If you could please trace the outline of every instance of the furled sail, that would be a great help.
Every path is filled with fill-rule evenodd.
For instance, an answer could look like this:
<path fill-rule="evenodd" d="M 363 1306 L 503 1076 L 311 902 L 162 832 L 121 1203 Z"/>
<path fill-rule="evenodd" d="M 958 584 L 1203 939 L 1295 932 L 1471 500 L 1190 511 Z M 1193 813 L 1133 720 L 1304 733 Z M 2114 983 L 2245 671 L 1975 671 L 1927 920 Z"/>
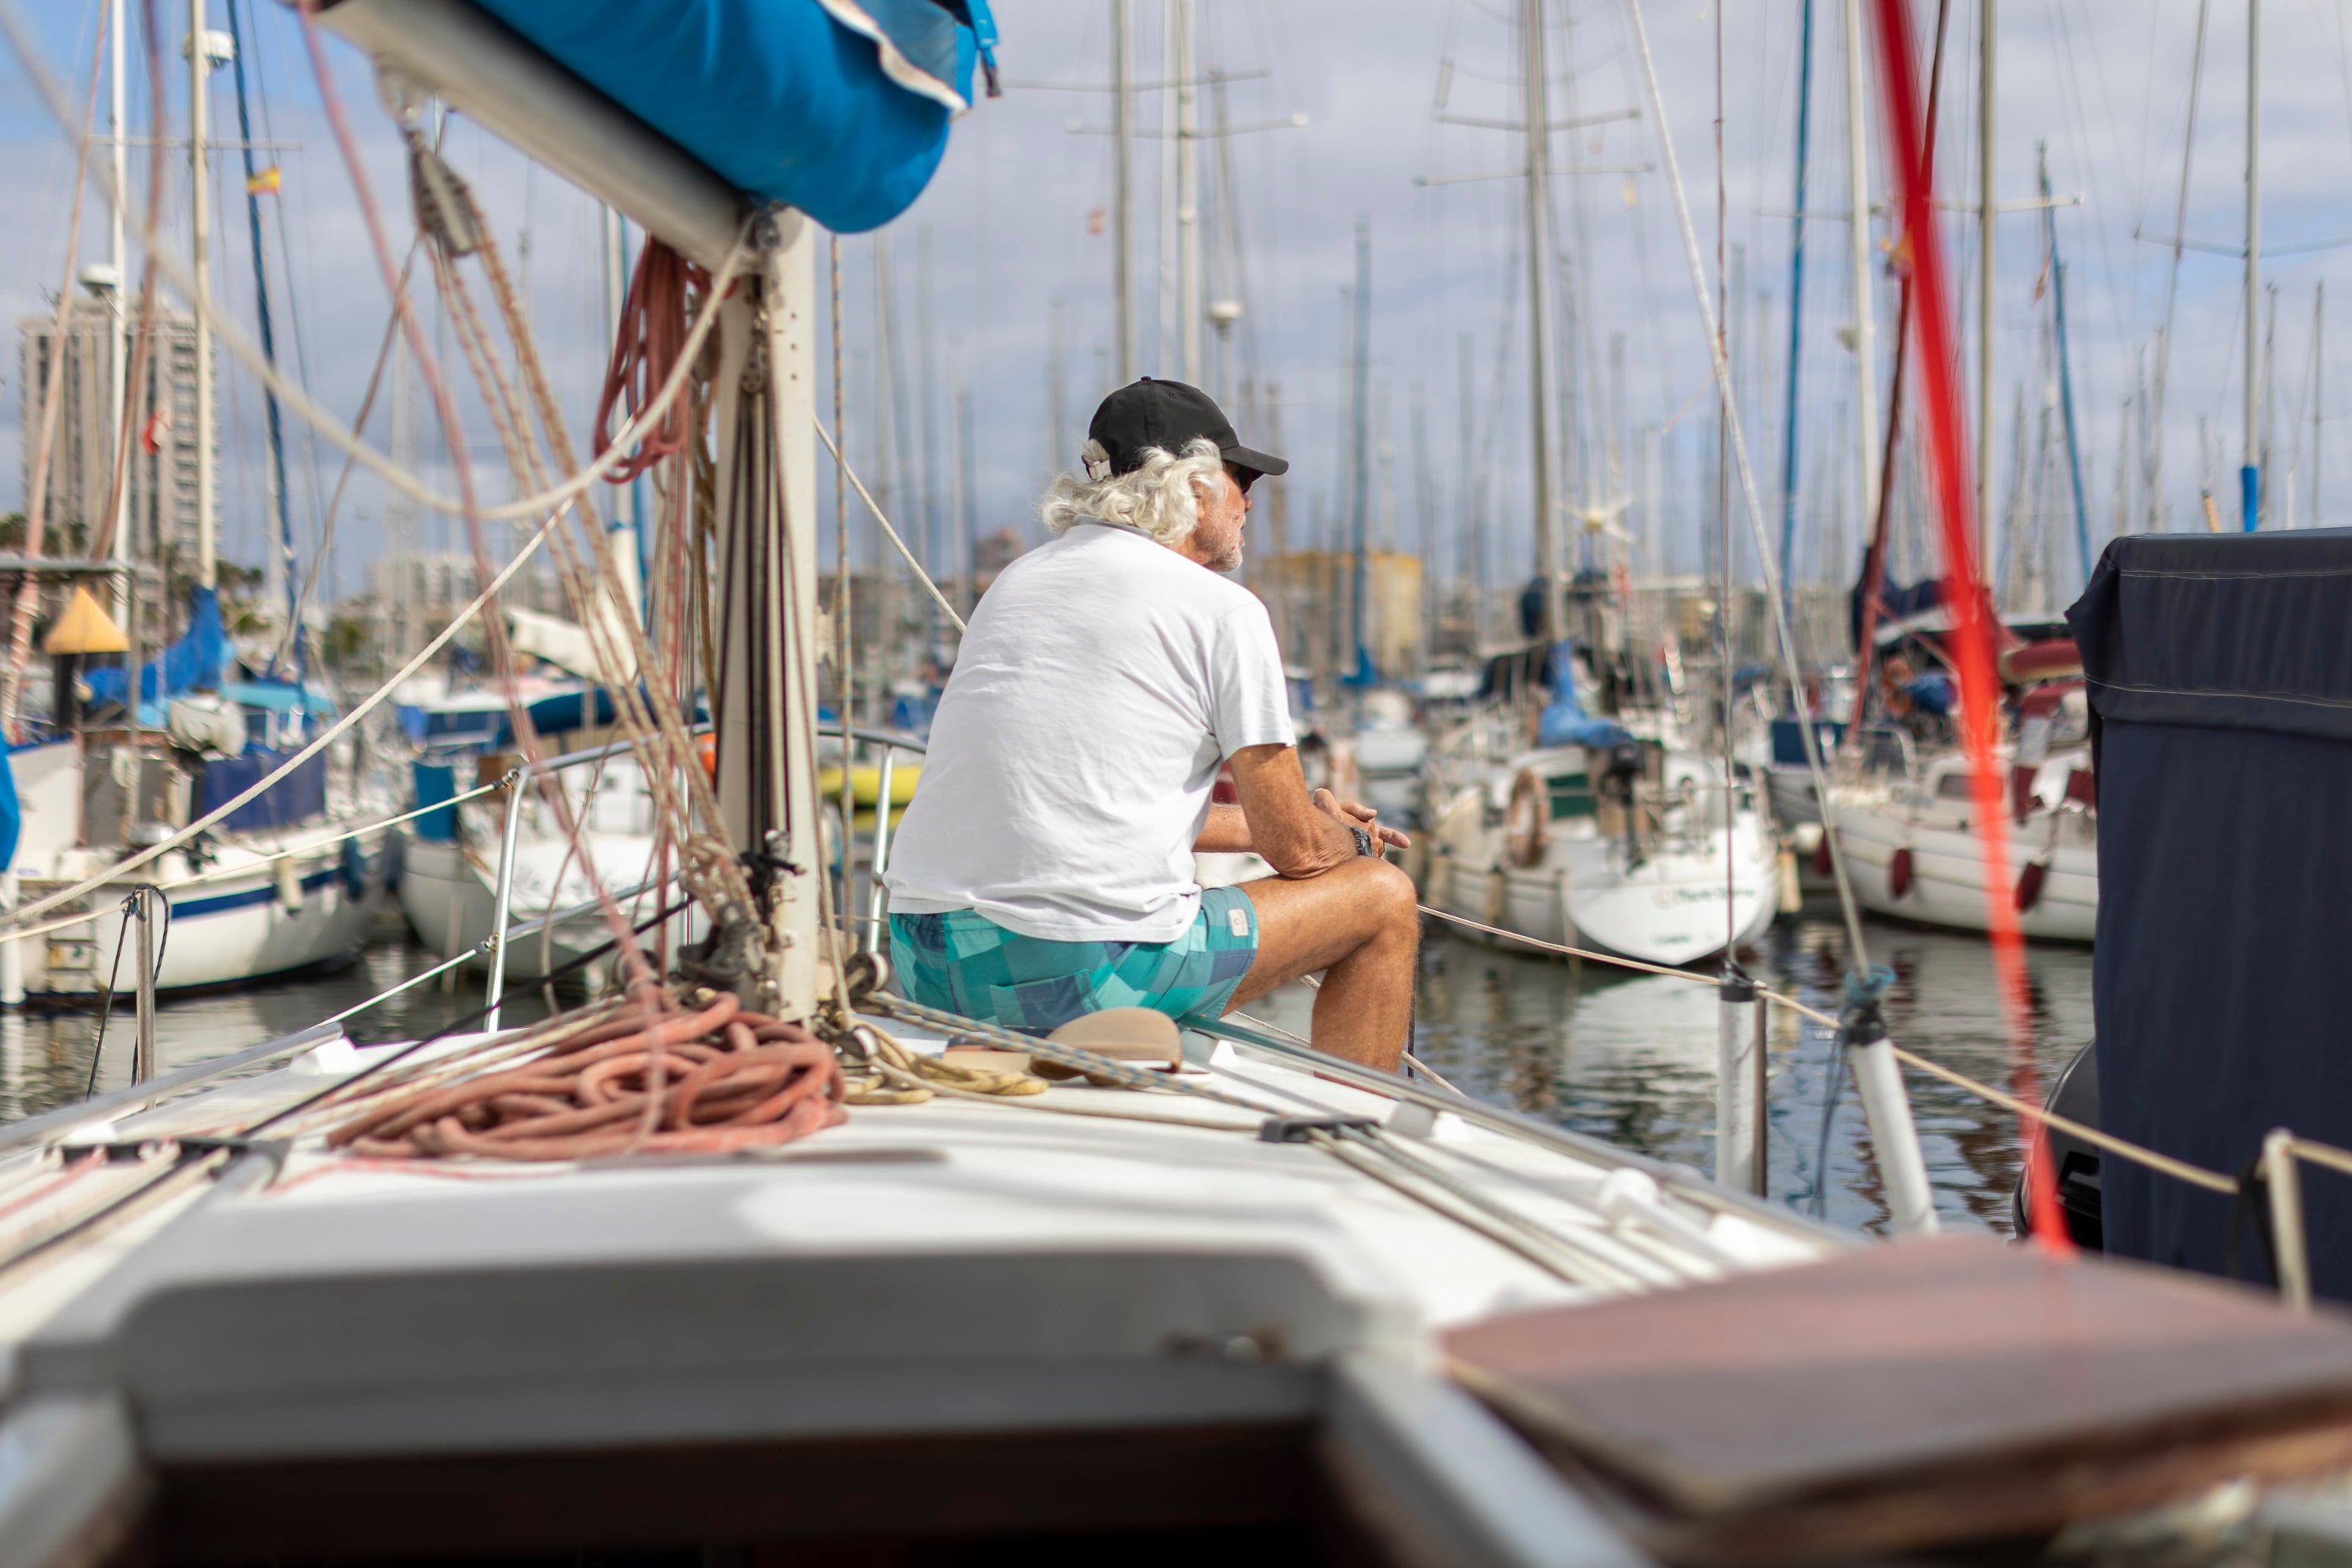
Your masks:
<path fill-rule="evenodd" d="M 951 117 L 969 106 L 974 68 L 995 41 L 986 0 L 477 0 L 485 10 L 741 190 L 798 208 L 836 233 L 863 232 L 892 221 L 920 194 L 943 157 Z"/>

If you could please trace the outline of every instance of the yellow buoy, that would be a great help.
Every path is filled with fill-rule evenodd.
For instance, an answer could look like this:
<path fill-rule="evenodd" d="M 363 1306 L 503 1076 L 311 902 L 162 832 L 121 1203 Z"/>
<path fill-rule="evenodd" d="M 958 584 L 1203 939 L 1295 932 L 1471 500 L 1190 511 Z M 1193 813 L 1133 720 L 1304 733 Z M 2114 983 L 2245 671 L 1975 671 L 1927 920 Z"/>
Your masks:
<path fill-rule="evenodd" d="M 130 647 L 127 635 L 86 588 L 76 586 L 67 608 L 44 640 L 43 651 L 46 655 L 81 655 L 123 653 Z"/>
<path fill-rule="evenodd" d="M 870 809 L 879 797 L 880 768 L 874 765 L 859 765 L 851 768 L 851 786 L 856 805 Z M 891 804 L 904 807 L 914 796 L 921 770 L 920 765 L 902 764 L 894 767 L 891 786 Z M 841 773 L 837 765 L 820 768 L 818 786 L 819 796 L 829 801 L 837 801 L 841 789 Z"/>

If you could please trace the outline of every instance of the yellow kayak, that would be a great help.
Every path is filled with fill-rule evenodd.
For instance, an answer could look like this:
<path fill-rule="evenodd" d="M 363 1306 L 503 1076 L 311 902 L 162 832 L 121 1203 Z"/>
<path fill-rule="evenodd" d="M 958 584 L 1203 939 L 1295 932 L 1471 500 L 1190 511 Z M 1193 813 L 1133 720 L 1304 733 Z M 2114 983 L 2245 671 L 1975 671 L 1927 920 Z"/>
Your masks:
<path fill-rule="evenodd" d="M 871 808 L 879 798 L 881 768 L 877 765 L 859 765 L 851 768 L 851 787 L 856 803 L 861 808 Z M 891 804 L 902 807 L 912 800 L 922 770 L 919 764 L 903 763 L 894 767 L 891 782 Z M 841 789 L 841 770 L 837 765 L 820 768 L 818 781 L 819 795 L 829 801 L 837 801 Z"/>

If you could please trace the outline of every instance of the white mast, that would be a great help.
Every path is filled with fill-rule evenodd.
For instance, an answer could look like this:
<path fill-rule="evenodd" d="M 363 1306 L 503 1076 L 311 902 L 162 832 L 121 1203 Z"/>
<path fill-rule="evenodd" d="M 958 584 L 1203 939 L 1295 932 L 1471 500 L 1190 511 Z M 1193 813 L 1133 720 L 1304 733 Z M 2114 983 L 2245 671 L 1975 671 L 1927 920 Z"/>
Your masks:
<path fill-rule="evenodd" d="M 1113 195 L 1114 285 L 1118 385 L 1132 383 L 1139 371 L 1134 306 L 1133 203 L 1131 182 L 1131 154 L 1133 133 L 1133 57 L 1131 0 L 1111 0 L 1114 162 Z"/>
<path fill-rule="evenodd" d="M 1549 448 L 1552 422 L 1552 394 L 1547 354 L 1552 331 L 1549 296 L 1549 258 L 1548 194 L 1549 178 L 1544 0 L 1521 0 L 1523 113 L 1527 164 L 1526 188 L 1529 303 L 1528 349 L 1531 415 L 1531 455 L 1537 566 L 1543 588 L 1547 621 L 1541 634 L 1557 638 L 1565 627 L 1565 610 L 1559 580 L 1558 522 Z"/>
<path fill-rule="evenodd" d="M 1979 315 L 1978 454 L 1975 515 L 1977 555 L 1980 570 L 1986 570 L 1993 449 L 1993 323 L 1996 248 L 1996 212 L 1994 197 L 1996 81 L 1996 0 L 1980 0 L 1979 237 Z"/>
<path fill-rule="evenodd" d="M 110 204 L 110 242 L 108 258 L 115 281 L 110 298 L 106 409 L 110 431 L 106 446 L 111 457 L 124 434 L 121 421 L 128 396 L 127 332 L 128 325 L 123 205 L 121 199 Z M 117 197 L 127 192 L 127 134 L 124 30 L 124 0 L 110 0 L 109 29 L 110 69 L 109 127 L 111 167 Z M 126 564 L 131 560 L 130 541 L 129 474 L 126 468 L 113 518 L 111 560 Z M 110 580 L 118 616 L 127 616 L 131 598 L 128 574 L 118 574 Z"/>
<path fill-rule="evenodd" d="M 1860 463 L 1864 527 L 1866 533 L 1877 513 L 1881 483 L 1874 352 L 1874 316 L 1871 257 L 1864 64 L 1865 46 L 1860 0 L 1845 0 L 1848 160 L 1852 214 L 1849 253 L 1853 291 L 1853 350 L 1855 357 L 1857 446 Z"/>
<path fill-rule="evenodd" d="M 211 367 L 211 335 L 206 315 L 209 302 L 207 210 L 209 194 L 206 151 L 206 75 L 212 65 L 205 35 L 205 0 L 190 0 L 188 41 L 190 113 L 191 240 L 192 244 L 196 425 L 194 433 L 198 533 L 195 582 L 205 589 L 216 587 L 214 433 L 215 416 Z"/>
<path fill-rule="evenodd" d="M 2259 449 L 2261 410 L 2259 312 L 2260 307 L 2260 0 L 2248 0 L 2248 56 L 2245 200 L 2243 454 L 2241 474 L 2242 528 L 2254 532 L 2261 520 Z"/>
<path fill-rule="evenodd" d="M 1202 377 L 1202 265 L 1198 152 L 1196 52 L 1193 0 L 1173 0 L 1177 122 L 1175 130 L 1177 167 L 1176 217 L 1179 239 L 1179 278 L 1178 301 L 1181 379 L 1187 384 L 1199 387 Z"/>

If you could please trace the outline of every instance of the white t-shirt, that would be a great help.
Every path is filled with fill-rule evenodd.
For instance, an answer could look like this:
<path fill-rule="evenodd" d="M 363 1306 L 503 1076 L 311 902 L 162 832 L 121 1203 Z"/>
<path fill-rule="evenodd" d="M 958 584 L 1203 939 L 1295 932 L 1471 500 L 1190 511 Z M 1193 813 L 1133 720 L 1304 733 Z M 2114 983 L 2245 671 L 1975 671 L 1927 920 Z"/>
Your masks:
<path fill-rule="evenodd" d="M 926 914 L 971 908 L 1017 934 L 1050 940 L 1169 941 L 1194 920 L 1200 897 L 1191 861 L 1222 760 L 1246 746 L 1294 743 L 1279 654 L 1265 608 L 1249 591 L 1140 534 L 1115 526 L 1082 522 L 1005 568 L 979 604 L 936 713 L 919 789 L 892 840 L 886 880 L 896 912 Z"/>

